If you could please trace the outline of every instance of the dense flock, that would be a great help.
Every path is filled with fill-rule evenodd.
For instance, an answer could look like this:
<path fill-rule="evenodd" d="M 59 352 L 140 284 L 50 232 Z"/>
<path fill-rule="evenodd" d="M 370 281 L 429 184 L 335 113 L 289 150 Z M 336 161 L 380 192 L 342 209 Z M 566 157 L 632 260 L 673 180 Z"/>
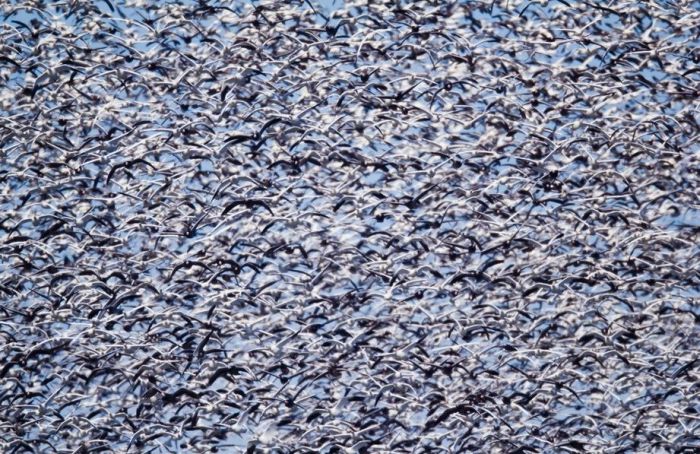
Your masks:
<path fill-rule="evenodd" d="M 0 451 L 5 453 L 174 452 L 427 453 L 697 452 L 700 447 L 700 1 L 297 1 L 8 1 L 0 2 Z"/>

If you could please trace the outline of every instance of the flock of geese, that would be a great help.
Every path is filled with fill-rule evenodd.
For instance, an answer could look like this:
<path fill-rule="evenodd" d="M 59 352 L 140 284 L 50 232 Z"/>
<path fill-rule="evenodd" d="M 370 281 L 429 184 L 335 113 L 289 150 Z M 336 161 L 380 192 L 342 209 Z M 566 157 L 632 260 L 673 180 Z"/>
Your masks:
<path fill-rule="evenodd" d="M 0 447 L 3 453 L 180 452 L 365 453 L 698 452 L 700 437 L 700 1 L 515 0 L 457 1 L 296 0 L 288 1 L 9 0 L 0 3 Z"/>

